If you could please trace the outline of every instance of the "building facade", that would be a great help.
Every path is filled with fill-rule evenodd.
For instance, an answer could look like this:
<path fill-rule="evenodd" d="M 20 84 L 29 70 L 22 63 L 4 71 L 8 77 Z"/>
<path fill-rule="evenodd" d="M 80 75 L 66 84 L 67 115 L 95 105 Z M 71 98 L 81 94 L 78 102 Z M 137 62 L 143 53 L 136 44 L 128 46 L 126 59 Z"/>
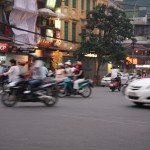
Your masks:
<path fill-rule="evenodd" d="M 149 19 L 150 11 L 150 3 L 147 1 L 143 2 L 137 1 L 137 3 L 134 2 L 130 3 L 129 4 L 124 6 L 125 10 L 126 13 L 128 18 L 131 19 L 131 22 L 133 26 L 134 32 L 133 32 L 135 39 L 136 37 L 136 42 L 135 42 L 128 40 L 125 41 L 125 46 L 128 50 L 128 54 L 129 54 L 128 58 L 129 62 L 128 68 L 133 71 L 133 69 L 138 68 L 147 69 L 145 70 L 150 70 L 150 23 Z M 127 0 L 125 1 L 128 2 Z"/>

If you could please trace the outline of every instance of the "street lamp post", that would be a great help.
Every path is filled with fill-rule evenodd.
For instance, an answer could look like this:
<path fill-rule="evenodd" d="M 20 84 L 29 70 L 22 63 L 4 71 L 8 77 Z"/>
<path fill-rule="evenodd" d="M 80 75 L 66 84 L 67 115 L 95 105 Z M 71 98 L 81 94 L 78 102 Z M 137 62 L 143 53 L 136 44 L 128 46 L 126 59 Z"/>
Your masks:
<path fill-rule="evenodd" d="M 132 55 L 132 73 L 134 69 L 134 63 L 133 62 L 134 58 L 134 54 L 135 42 L 135 38 L 134 40 L 135 36 L 135 12 L 138 1 L 139 0 L 136 0 L 134 7 L 133 16 L 133 38 L 132 42 L 133 46 Z"/>

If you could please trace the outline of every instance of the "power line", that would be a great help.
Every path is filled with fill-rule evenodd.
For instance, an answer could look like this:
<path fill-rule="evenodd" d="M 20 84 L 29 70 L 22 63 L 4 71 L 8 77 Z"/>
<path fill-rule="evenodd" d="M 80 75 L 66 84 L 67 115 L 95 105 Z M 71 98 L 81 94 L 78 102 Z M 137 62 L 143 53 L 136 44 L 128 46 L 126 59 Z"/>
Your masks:
<path fill-rule="evenodd" d="M 0 24 L 7 26 L 11 28 L 17 29 L 18 30 L 23 31 L 34 34 L 39 35 L 42 37 L 43 37 L 41 34 L 36 32 L 34 32 L 20 28 L 16 27 L 13 25 L 8 24 L 3 22 L 0 22 Z M 80 44 L 82 42 L 71 41 L 73 40 L 68 40 L 60 38 L 56 38 L 51 36 L 43 36 L 46 37 L 47 37 L 60 40 L 67 41 L 68 42 Z"/>
<path fill-rule="evenodd" d="M 37 45 L 31 44 L 17 40 L 14 39 L 3 35 L 4 34 L 0 34 L 0 36 L 4 37 L 12 41 L 17 42 L 28 45 L 28 46 L 32 46 L 33 47 L 38 46 L 39 48 L 52 49 L 57 49 L 61 51 L 61 50 L 65 52 L 66 51 L 67 52 L 71 50 L 66 49 L 62 49 L 59 47 L 43 46 L 38 44 Z M 16 44 L 17 46 L 17 43 L 13 43 Z M 73 52 L 74 52 L 74 51 L 73 50 Z"/>

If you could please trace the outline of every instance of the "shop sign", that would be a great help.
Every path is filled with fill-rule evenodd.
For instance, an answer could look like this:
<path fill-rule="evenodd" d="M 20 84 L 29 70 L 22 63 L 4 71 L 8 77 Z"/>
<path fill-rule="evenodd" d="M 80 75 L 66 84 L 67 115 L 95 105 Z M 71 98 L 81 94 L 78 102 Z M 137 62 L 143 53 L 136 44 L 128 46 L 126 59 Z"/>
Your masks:
<path fill-rule="evenodd" d="M 4 43 L 0 43 L 0 52 L 8 52 L 8 49 L 9 45 Z"/>
<path fill-rule="evenodd" d="M 50 42 L 43 38 L 42 37 L 38 43 L 39 46 L 47 46 L 47 47 L 51 46 L 51 42 Z"/>
<path fill-rule="evenodd" d="M 30 53 L 34 53 L 35 51 L 35 49 L 33 48 L 29 48 L 31 49 L 27 48 L 28 49 L 23 48 L 17 48 L 15 45 L 12 49 L 12 53 L 15 54 L 21 54 L 28 55 Z"/>

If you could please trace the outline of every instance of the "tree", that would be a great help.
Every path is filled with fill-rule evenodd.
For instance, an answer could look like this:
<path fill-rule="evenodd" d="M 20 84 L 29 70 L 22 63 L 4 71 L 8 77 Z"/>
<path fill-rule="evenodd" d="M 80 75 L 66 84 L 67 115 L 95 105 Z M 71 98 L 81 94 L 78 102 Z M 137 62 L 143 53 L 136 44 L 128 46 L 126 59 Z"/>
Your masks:
<path fill-rule="evenodd" d="M 86 33 L 82 33 L 80 34 L 82 38 L 81 46 L 77 49 L 77 54 L 89 54 L 89 53 L 98 55 L 97 56 L 97 58 L 98 66 L 96 71 L 96 75 L 98 75 L 99 71 L 100 65 L 109 61 L 117 62 L 119 60 L 124 60 L 126 56 L 126 52 L 122 45 L 122 43 L 126 38 L 131 39 L 132 39 L 133 35 L 132 37 L 133 29 L 132 24 L 130 24 L 130 20 L 126 18 L 126 16 L 124 12 L 113 7 L 108 7 L 108 8 L 104 5 L 99 4 L 91 11 L 87 14 L 87 18 L 86 19 L 87 23 L 85 29 L 86 29 Z"/>

